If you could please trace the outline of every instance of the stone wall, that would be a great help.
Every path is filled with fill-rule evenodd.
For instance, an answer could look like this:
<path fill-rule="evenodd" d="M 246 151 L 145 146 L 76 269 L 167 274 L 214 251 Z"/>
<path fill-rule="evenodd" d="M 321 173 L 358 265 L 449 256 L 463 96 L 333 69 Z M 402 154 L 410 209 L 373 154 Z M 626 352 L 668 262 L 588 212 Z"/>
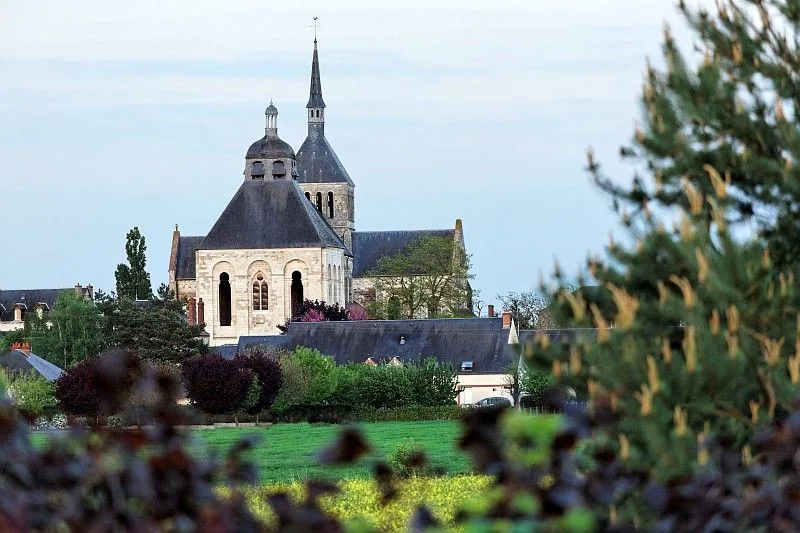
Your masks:
<path fill-rule="evenodd" d="M 296 271 L 301 275 L 304 299 L 328 300 L 329 295 L 344 298 L 346 266 L 343 250 L 335 248 L 290 248 L 266 250 L 199 250 L 197 254 L 196 297 L 202 298 L 205 304 L 205 317 L 211 345 L 236 343 L 241 335 L 265 335 L 278 334 L 277 325 L 282 325 L 291 315 L 291 295 L 292 273 Z M 219 289 L 221 273 L 228 273 L 231 287 L 231 326 L 220 326 Z M 268 310 L 253 310 L 252 282 L 260 272 L 268 283 Z"/>
<path fill-rule="evenodd" d="M 316 207 L 316 195 L 320 192 L 322 199 L 322 215 L 344 241 L 348 248 L 352 249 L 352 233 L 354 229 L 354 188 L 345 183 L 300 183 L 301 189 L 310 196 L 312 202 Z M 333 193 L 334 207 L 334 217 L 330 219 L 328 205 L 328 193 Z"/>
<path fill-rule="evenodd" d="M 181 279 L 176 281 L 177 290 L 175 290 L 175 296 L 176 300 L 185 300 L 191 297 L 197 297 L 197 285 L 196 280 L 192 279 Z"/>

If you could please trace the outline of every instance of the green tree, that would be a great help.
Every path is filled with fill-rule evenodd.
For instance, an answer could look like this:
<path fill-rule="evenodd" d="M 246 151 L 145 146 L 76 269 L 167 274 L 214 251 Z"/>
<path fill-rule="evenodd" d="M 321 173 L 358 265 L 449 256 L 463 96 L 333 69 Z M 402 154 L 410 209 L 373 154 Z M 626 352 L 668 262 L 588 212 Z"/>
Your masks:
<path fill-rule="evenodd" d="M 504 294 L 498 294 L 497 297 L 501 302 L 504 310 L 510 311 L 515 323 L 519 329 L 544 329 L 556 327 L 549 312 L 550 302 L 549 296 L 533 290 L 518 292 L 510 291 Z"/>
<path fill-rule="evenodd" d="M 146 248 L 145 237 L 140 234 L 138 227 L 134 227 L 126 236 L 126 252 L 128 264 L 119 264 L 115 272 L 117 297 L 135 300 L 144 300 L 152 297 L 152 288 L 149 273 L 145 270 L 146 264 Z"/>
<path fill-rule="evenodd" d="M 470 268 L 470 258 L 461 247 L 456 245 L 452 239 L 437 236 L 425 235 L 412 243 L 401 253 L 391 256 L 381 258 L 370 276 L 375 278 L 376 301 L 381 302 L 388 317 L 393 319 L 398 306 L 404 316 L 409 318 L 422 317 L 462 316 L 471 307 L 472 298 L 469 280 L 473 278 Z M 376 314 L 382 313 L 377 309 L 373 309 Z"/>
<path fill-rule="evenodd" d="M 5 379 L 8 383 L 8 390 L 14 403 L 21 412 L 34 419 L 42 416 L 55 409 L 57 404 L 54 392 L 55 388 L 53 384 L 33 371 L 15 373 L 11 375 L 6 375 Z"/>
<path fill-rule="evenodd" d="M 663 47 L 665 70 L 648 67 L 643 93 L 644 118 L 631 146 L 622 149 L 623 156 L 642 163 L 649 173 L 637 176 L 627 188 L 602 175 L 591 152 L 588 167 L 598 184 L 610 193 L 630 234 L 629 245 L 612 242 L 607 248 L 608 259 L 590 258 L 586 266 L 594 279 L 609 292 L 614 305 L 605 310 L 595 291 L 557 287 L 551 292 L 553 316 L 577 329 L 571 342 L 554 343 L 544 334 L 525 347 L 525 355 L 552 371 L 554 378 L 590 400 L 590 412 L 609 411 L 618 421 L 594 436 L 598 442 L 612 443 L 628 463 L 652 468 L 659 477 L 688 472 L 707 459 L 707 440 L 715 434 L 743 446 L 762 425 L 781 418 L 790 410 L 800 384 L 800 331 L 798 327 L 798 216 L 800 131 L 795 110 L 800 102 L 800 87 L 794 81 L 800 60 L 796 37 L 800 28 L 800 4 L 794 0 L 721 2 L 716 15 L 679 5 L 702 55 L 695 62 L 682 54 L 667 28 Z M 757 235 L 737 227 L 742 222 L 755 223 Z M 676 228 L 666 228 L 666 216 L 678 218 Z"/>
<path fill-rule="evenodd" d="M 34 313 L 29 314 L 26 327 L 26 334 L 33 352 L 54 364 L 66 369 L 88 358 L 96 355 L 105 347 L 106 341 L 103 335 L 103 316 L 93 302 L 69 290 L 60 293 L 52 309 L 40 316 Z"/>
<path fill-rule="evenodd" d="M 105 313 L 107 341 L 109 346 L 130 350 L 147 361 L 165 363 L 179 363 L 195 355 L 206 353 L 208 349 L 201 337 L 204 330 L 202 325 L 190 325 L 186 322 L 180 302 L 172 300 L 163 301 L 155 299 L 144 303 L 125 299 L 114 299 L 106 296 L 100 305 Z"/>

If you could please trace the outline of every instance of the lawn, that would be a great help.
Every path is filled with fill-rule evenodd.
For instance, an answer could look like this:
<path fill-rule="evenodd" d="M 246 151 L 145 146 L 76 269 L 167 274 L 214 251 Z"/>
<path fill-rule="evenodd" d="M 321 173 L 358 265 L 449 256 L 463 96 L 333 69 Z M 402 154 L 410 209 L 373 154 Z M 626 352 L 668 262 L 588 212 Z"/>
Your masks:
<path fill-rule="evenodd" d="M 259 435 L 262 442 L 250 453 L 250 457 L 257 465 L 263 483 L 302 481 L 311 477 L 333 480 L 369 477 L 371 465 L 379 458 L 385 458 L 394 451 L 399 444 L 410 441 L 417 443 L 424 448 L 433 464 L 443 466 L 448 474 L 471 473 L 469 459 L 455 446 L 461 430 L 458 421 L 419 421 L 414 422 L 391 422 L 365 423 L 360 425 L 374 449 L 370 455 L 356 464 L 346 467 L 319 467 L 314 460 L 317 452 L 330 443 L 344 426 L 324 424 L 292 423 L 261 427 L 198 429 L 193 433 L 200 441 L 191 446 L 194 454 L 212 453 L 223 454 L 240 438 L 247 435 Z M 37 445 L 42 445 L 46 438 L 42 433 L 35 433 L 32 438 Z"/>
<path fill-rule="evenodd" d="M 420 422 L 392 422 L 366 423 L 360 425 L 374 449 L 371 455 L 357 464 L 346 467 L 321 467 L 315 464 L 316 453 L 334 439 L 343 426 L 323 424 L 298 423 L 294 424 L 278 424 L 264 428 L 233 428 L 197 429 L 194 434 L 205 442 L 208 448 L 222 454 L 238 439 L 245 435 L 261 435 L 261 444 L 251 453 L 251 458 L 257 465 L 264 483 L 300 481 L 312 477 L 334 480 L 369 477 L 370 467 L 377 458 L 384 458 L 393 452 L 399 444 L 410 440 L 421 445 L 427 452 L 432 463 L 443 466 L 449 474 L 465 473 L 470 472 L 469 459 L 455 447 L 461 430 L 457 421 L 424 421 Z M 206 447 L 201 444 L 193 448 L 198 454 Z"/>

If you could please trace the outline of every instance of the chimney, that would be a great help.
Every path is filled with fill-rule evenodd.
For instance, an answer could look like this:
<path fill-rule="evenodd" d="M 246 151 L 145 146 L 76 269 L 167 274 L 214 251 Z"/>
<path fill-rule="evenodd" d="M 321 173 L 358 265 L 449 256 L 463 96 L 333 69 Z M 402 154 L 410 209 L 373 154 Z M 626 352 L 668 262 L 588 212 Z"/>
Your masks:
<path fill-rule="evenodd" d="M 30 345 L 28 341 L 24 341 L 22 342 L 16 342 L 12 343 L 11 348 L 12 351 L 17 350 L 21 351 L 27 355 L 30 351 Z"/>
<path fill-rule="evenodd" d="M 197 302 L 197 320 L 198 324 L 202 324 L 203 325 L 205 324 L 204 313 L 204 303 L 202 298 L 199 298 Z"/>
<path fill-rule="evenodd" d="M 494 305 L 490 304 L 487 307 L 487 315 L 490 319 L 491 318 L 495 316 Z"/>
<path fill-rule="evenodd" d="M 188 297 L 188 325 L 197 325 L 197 306 L 196 301 L 194 297 Z"/>
<path fill-rule="evenodd" d="M 505 329 L 509 329 L 511 325 L 512 319 L 512 313 L 509 311 L 503 311 L 502 314 L 502 328 Z"/>

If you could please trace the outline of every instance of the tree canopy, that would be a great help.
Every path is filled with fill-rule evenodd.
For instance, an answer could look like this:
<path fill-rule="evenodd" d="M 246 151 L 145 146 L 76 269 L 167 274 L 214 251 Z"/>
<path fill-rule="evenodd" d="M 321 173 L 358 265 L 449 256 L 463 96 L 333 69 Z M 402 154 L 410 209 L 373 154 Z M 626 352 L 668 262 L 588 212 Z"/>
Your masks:
<path fill-rule="evenodd" d="M 28 313 L 25 336 L 29 341 L 33 352 L 52 363 L 65 369 L 96 355 L 107 345 L 107 340 L 102 334 L 103 317 L 93 302 L 77 294 L 72 290 L 60 292 L 52 309 L 40 316 L 35 313 Z"/>
<path fill-rule="evenodd" d="M 144 300 L 152 297 L 152 290 L 150 276 L 146 269 L 146 247 L 145 238 L 139 231 L 138 227 L 135 227 L 127 233 L 125 247 L 128 264 L 118 264 L 115 275 L 116 281 L 116 292 L 118 297 L 134 300 Z"/>
<path fill-rule="evenodd" d="M 470 256 L 450 238 L 428 235 L 424 235 L 412 243 L 402 252 L 395 255 L 381 258 L 376 267 L 368 276 L 375 278 L 375 301 L 368 308 L 371 318 L 406 318 L 462 316 L 469 313 L 472 301 L 469 280 L 473 278 L 471 271 Z"/>

